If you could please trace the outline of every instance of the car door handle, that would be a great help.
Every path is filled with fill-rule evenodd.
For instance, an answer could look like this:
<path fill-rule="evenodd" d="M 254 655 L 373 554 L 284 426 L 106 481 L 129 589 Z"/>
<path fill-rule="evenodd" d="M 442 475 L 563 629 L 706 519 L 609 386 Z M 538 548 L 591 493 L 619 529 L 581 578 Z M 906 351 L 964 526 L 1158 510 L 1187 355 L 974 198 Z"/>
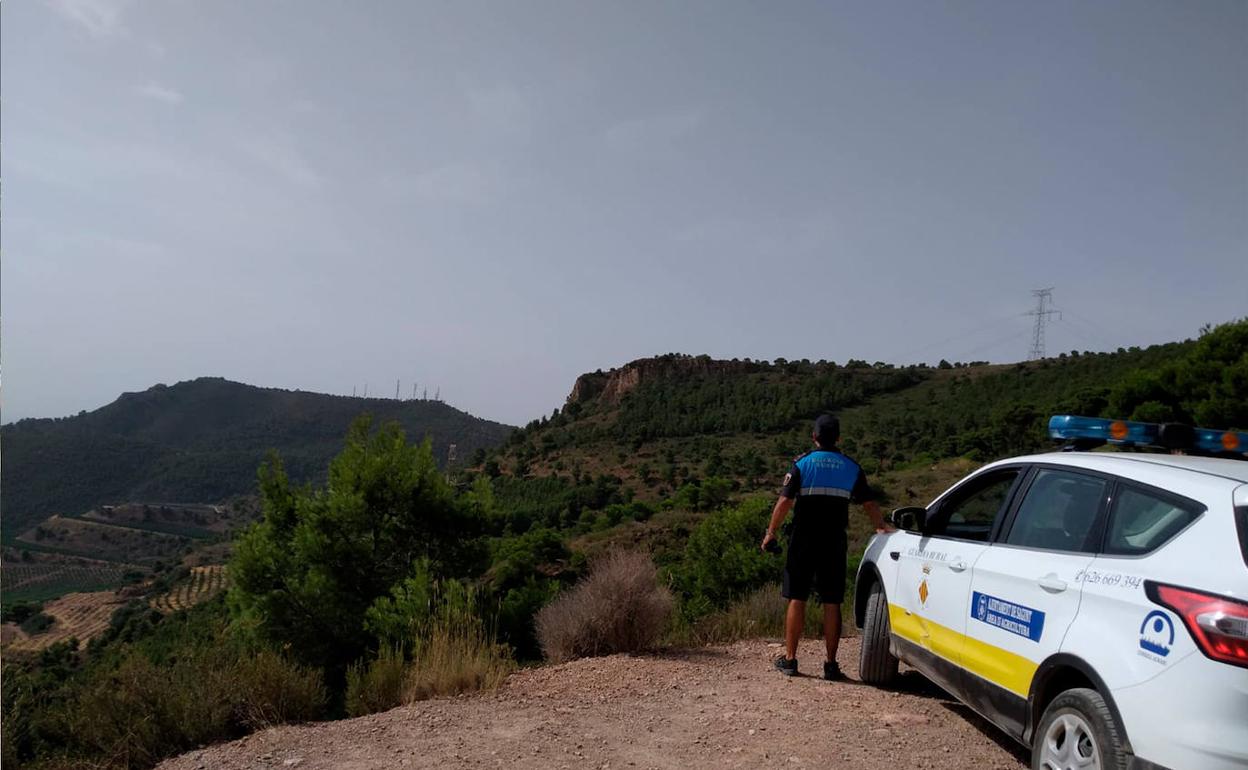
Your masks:
<path fill-rule="evenodd" d="M 1053 593 L 1059 593 L 1065 591 L 1069 585 L 1063 580 L 1062 580 L 1055 575 L 1051 574 L 1040 578 L 1036 582 L 1046 591 Z"/>
<path fill-rule="evenodd" d="M 900 551 L 889 551 L 889 556 L 893 561 L 898 561 L 900 556 Z"/>
<path fill-rule="evenodd" d="M 964 561 L 959 560 L 949 564 L 949 568 L 953 571 L 957 572 L 961 572 L 966 570 L 968 565 Z"/>

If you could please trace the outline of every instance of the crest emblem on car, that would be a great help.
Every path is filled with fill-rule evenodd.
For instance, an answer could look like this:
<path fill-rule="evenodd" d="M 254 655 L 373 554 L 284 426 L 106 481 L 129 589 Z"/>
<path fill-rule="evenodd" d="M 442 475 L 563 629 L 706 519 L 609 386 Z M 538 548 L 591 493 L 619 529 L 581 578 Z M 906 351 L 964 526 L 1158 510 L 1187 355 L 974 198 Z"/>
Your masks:
<path fill-rule="evenodd" d="M 1140 636 L 1139 645 L 1141 649 L 1162 657 L 1168 656 L 1175 639 L 1175 631 L 1173 623 L 1167 614 L 1159 610 L 1154 610 L 1147 614 L 1140 628 Z"/>

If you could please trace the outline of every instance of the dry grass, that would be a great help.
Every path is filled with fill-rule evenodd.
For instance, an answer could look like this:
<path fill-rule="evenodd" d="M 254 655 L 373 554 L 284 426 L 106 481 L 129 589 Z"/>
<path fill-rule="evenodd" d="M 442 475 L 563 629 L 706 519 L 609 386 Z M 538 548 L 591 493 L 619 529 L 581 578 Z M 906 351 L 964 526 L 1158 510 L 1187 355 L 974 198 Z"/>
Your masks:
<path fill-rule="evenodd" d="M 360 661 L 351 666 L 347 674 L 346 708 L 348 716 L 354 717 L 388 710 L 403 704 L 404 682 L 407 666 L 400 651 L 392 647 L 383 647 L 376 658 L 368 662 Z"/>
<path fill-rule="evenodd" d="M 404 701 L 408 703 L 430 697 L 497 688 L 514 668 L 514 663 L 506 647 L 496 643 L 481 623 L 466 621 L 462 623 L 439 624 L 433 628 L 428 639 L 417 648 L 404 681 Z"/>
<path fill-rule="evenodd" d="M 680 647 L 713 644 L 725 644 L 745 639 L 783 637 L 787 601 L 780 594 L 779 585 L 771 584 L 758 589 L 738 600 L 727 608 L 700 619 L 696 623 L 678 628 L 667 639 L 669 644 Z M 806 605 L 804 636 L 822 636 L 823 609 L 818 602 L 812 601 Z"/>
<path fill-rule="evenodd" d="M 405 660 L 402 650 L 394 647 L 383 648 L 377 657 L 366 664 L 361 661 L 348 671 L 346 704 L 349 716 L 355 716 L 382 711 L 428 698 L 497 688 L 515 667 L 508 648 L 495 642 L 489 630 L 474 613 L 471 604 L 461 609 L 450 609 L 433 620 L 412 643 L 410 660 Z"/>
<path fill-rule="evenodd" d="M 635 552 L 613 552 L 593 564 L 588 576 L 572 589 L 541 610 L 536 617 L 537 636 L 545 657 L 552 662 L 561 662 L 578 657 L 640 651 L 654 647 L 670 624 L 675 604 L 672 595 L 659 581 L 656 567 L 648 555 Z"/>

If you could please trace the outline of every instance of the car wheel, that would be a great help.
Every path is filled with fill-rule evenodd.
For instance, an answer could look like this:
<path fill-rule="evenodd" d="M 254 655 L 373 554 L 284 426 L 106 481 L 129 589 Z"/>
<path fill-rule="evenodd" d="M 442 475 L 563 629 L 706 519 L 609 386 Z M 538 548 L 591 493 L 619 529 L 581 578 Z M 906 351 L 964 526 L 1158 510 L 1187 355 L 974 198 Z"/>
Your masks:
<path fill-rule="evenodd" d="M 892 683 L 898 674 L 898 660 L 890 651 L 890 630 L 887 600 L 882 587 L 877 580 L 871 587 L 867 602 L 860 651 L 859 674 L 862 681 L 869 684 L 886 685 Z"/>
<path fill-rule="evenodd" d="M 1078 688 L 1064 691 L 1054 699 L 1045 710 L 1035 735 L 1032 750 L 1032 770 L 1126 770 L 1130 756 L 1124 744 L 1123 734 L 1102 696 L 1093 689 Z"/>

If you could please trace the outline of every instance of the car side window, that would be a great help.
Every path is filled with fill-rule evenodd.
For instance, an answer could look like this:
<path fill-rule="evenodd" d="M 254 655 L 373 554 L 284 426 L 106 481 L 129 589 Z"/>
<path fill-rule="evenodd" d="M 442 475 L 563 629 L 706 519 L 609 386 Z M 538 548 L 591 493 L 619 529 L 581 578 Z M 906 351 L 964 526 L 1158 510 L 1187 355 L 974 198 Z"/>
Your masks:
<path fill-rule="evenodd" d="M 1103 478 L 1061 470 L 1042 468 L 1037 471 L 1018 509 L 1005 541 L 1005 544 L 1056 551 L 1093 553 L 1095 549 L 1092 539 L 1093 529 L 1107 493 L 1109 482 Z"/>
<path fill-rule="evenodd" d="M 1112 507 L 1104 550 L 1105 554 L 1124 555 L 1138 555 L 1150 552 L 1161 546 L 1203 513 L 1204 507 L 1194 502 L 1157 494 L 1129 485 L 1124 484 L 1119 487 Z"/>
<path fill-rule="evenodd" d="M 926 534 L 986 542 L 990 538 L 995 518 L 1005 503 L 1019 472 L 1016 468 L 993 472 L 974 480 L 964 488 L 955 491 L 953 496 L 943 503 L 929 522 Z"/>

